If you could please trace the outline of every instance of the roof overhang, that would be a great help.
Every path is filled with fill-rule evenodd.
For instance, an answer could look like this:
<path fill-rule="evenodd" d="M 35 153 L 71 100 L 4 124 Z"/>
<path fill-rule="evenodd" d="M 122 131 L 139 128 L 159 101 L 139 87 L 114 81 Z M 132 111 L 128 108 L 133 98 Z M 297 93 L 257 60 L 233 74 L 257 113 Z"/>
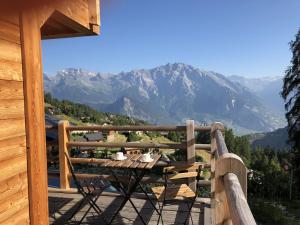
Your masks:
<path fill-rule="evenodd" d="M 0 2 L 0 8 L 5 11 L 11 13 L 12 11 L 16 12 L 29 11 L 27 10 L 34 11 L 39 15 L 42 39 L 60 38 L 93 35 L 98 35 L 100 32 L 100 4 L 99 0 L 25 0 L 5 0 Z"/>

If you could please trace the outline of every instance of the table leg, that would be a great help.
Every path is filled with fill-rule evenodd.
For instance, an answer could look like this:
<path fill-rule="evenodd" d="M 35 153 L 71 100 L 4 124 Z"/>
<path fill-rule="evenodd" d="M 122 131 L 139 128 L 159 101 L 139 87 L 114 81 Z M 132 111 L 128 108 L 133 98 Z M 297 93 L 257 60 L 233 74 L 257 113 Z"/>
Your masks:
<path fill-rule="evenodd" d="M 143 177 L 145 173 L 145 171 L 142 171 L 140 175 L 136 177 L 135 176 L 135 181 L 133 185 L 130 187 L 128 187 L 128 191 L 125 190 L 125 189 L 119 180 L 117 176 L 113 170 L 112 172 L 114 177 L 119 186 L 123 193 L 124 197 L 124 199 L 117 210 L 114 214 L 109 223 L 110 224 L 112 223 L 116 216 L 123 208 L 127 202 L 128 201 L 129 201 L 140 218 L 143 224 L 146 225 L 146 224 L 142 217 L 138 211 L 134 204 L 130 198 L 130 197 L 138 185 L 140 181 Z"/>
<path fill-rule="evenodd" d="M 140 182 L 138 182 L 138 184 L 142 191 L 146 196 L 148 200 L 149 200 L 151 204 L 158 214 L 160 213 L 158 209 L 156 207 L 154 203 L 150 197 L 149 196 L 145 189 L 143 188 Z M 136 177 L 138 175 L 136 170 L 135 173 Z"/>

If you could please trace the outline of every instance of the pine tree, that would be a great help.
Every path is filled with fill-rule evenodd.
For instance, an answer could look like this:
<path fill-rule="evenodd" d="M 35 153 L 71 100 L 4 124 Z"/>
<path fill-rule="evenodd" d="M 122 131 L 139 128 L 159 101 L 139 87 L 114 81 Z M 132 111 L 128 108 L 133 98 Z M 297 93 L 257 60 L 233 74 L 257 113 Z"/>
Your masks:
<path fill-rule="evenodd" d="M 286 116 L 288 123 L 290 141 L 293 143 L 295 156 L 293 164 L 295 173 L 296 182 L 297 182 L 296 186 L 298 187 L 298 192 L 300 192 L 300 131 L 300 29 L 295 38 L 295 40 L 290 43 L 290 47 L 292 52 L 291 64 L 286 71 L 284 79 L 284 83 L 282 92 L 282 96 L 285 100 Z"/>

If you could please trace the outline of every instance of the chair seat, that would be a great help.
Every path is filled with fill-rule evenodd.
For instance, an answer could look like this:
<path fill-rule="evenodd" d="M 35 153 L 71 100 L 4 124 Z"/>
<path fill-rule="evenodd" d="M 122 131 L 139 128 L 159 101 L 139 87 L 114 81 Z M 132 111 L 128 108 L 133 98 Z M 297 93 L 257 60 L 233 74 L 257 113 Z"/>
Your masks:
<path fill-rule="evenodd" d="M 163 201 L 164 196 L 165 194 L 165 200 L 181 200 L 184 198 L 193 198 L 195 197 L 195 193 L 190 187 L 185 184 L 180 184 L 182 185 L 176 185 L 168 187 L 167 188 L 166 194 L 163 192 L 165 192 L 165 188 L 164 186 L 160 186 L 151 188 L 155 196 L 158 200 Z"/>
<path fill-rule="evenodd" d="M 102 178 L 104 177 L 98 176 L 94 176 L 96 177 L 86 178 L 82 178 L 78 180 L 79 183 L 85 192 L 91 194 L 95 195 L 99 194 L 104 191 L 104 190 L 110 186 L 111 185 Z"/>

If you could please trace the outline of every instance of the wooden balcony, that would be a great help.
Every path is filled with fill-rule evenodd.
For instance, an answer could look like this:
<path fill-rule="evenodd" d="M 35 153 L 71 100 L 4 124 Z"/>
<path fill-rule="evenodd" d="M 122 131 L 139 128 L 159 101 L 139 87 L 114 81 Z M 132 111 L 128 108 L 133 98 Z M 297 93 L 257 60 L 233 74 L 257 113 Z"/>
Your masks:
<path fill-rule="evenodd" d="M 210 186 L 210 194 L 211 198 L 204 198 L 200 195 L 197 199 L 192 212 L 192 217 L 195 224 L 232 224 L 236 225 L 241 224 L 256 224 L 247 202 L 247 169 L 239 156 L 228 152 L 223 135 L 224 129 L 222 123 L 215 123 L 210 126 L 194 126 L 194 121 L 187 121 L 187 126 L 79 126 L 81 127 L 71 126 L 66 122 L 60 122 L 58 127 L 59 147 L 59 155 L 60 171 L 56 172 L 60 180 L 60 188 L 49 188 L 49 196 L 50 222 L 53 224 L 64 224 L 66 220 L 76 205 L 80 197 L 70 186 L 70 174 L 65 157 L 65 153 L 69 155 L 69 151 L 72 147 L 119 148 L 123 147 L 146 148 L 158 148 L 163 156 L 165 149 L 182 149 L 186 151 L 186 161 L 182 162 L 165 162 L 163 160 L 156 165 L 162 167 L 172 164 L 189 164 L 195 162 L 196 151 L 200 150 L 209 152 L 211 156 L 210 162 L 203 163 L 206 168 L 210 169 L 211 176 L 210 180 L 201 180 L 201 186 Z M 70 139 L 71 131 L 83 131 L 151 131 L 178 131 L 186 133 L 186 140 L 182 140 L 181 143 L 126 143 L 104 142 L 75 142 Z M 144 219 L 150 224 L 156 224 L 158 216 L 155 211 L 147 201 L 139 193 L 135 193 L 133 200 L 136 204 Z M 181 220 L 187 209 L 185 205 L 181 204 L 177 205 L 175 204 L 165 208 L 163 215 L 165 224 L 182 224 Z M 107 192 L 99 204 L 103 210 L 105 218 L 109 218 L 123 197 L 116 193 Z M 114 224 L 141 224 L 137 215 L 133 210 L 131 205 L 125 205 L 121 213 L 116 220 Z M 200 132 L 210 132 L 211 136 L 211 144 L 195 144 L 195 131 Z M 71 158 L 72 164 L 80 163 L 81 164 L 92 163 L 93 165 L 102 164 L 104 160 L 83 158 Z M 164 182 L 161 177 L 145 176 L 142 181 L 143 184 L 156 184 Z M 99 224 L 99 218 L 90 212 L 84 224 Z M 189 179 L 185 182 L 193 189 L 195 189 L 195 180 Z M 103 174 L 107 180 L 112 180 L 115 178 L 108 174 Z M 82 208 L 81 213 L 85 211 L 86 206 Z M 49 175 L 56 175 L 49 170 Z M 86 174 L 87 177 L 92 174 Z"/>

